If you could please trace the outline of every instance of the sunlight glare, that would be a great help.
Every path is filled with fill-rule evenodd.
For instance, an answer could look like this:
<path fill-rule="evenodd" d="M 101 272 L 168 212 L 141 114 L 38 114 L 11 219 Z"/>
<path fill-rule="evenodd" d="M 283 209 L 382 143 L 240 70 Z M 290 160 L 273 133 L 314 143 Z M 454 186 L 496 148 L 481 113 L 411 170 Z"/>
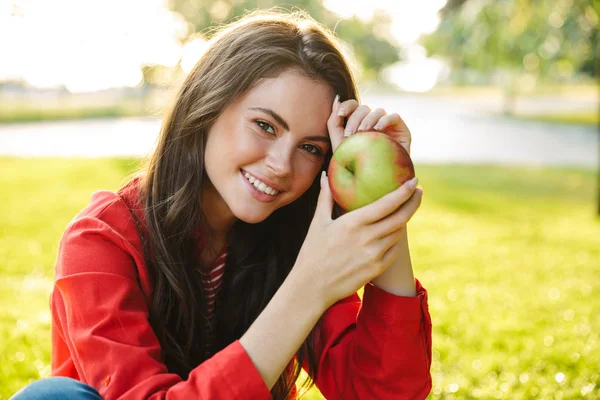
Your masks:
<path fill-rule="evenodd" d="M 181 17 L 169 11 L 164 0 L 131 0 L 124 2 L 117 0 L 94 1 L 56 0 L 50 2 L 43 0 L 15 1 L 15 6 L 11 8 L 0 8 L 0 37 L 12 39 L 0 41 L 0 56 L 9 62 L 0 63 L 0 79 L 23 80 L 33 86 L 44 88 L 63 86 L 72 91 L 94 91 L 117 87 L 129 87 L 138 85 L 141 81 L 141 66 L 157 64 L 174 66 L 180 61 L 181 47 L 178 41 L 187 34 L 187 26 Z"/>
<path fill-rule="evenodd" d="M 65 87 L 68 91 L 79 92 L 97 91 L 117 87 L 134 87 L 142 82 L 141 68 L 145 65 L 162 65 L 173 68 L 181 61 L 182 69 L 188 74 L 208 45 L 203 39 L 194 39 L 181 46 L 188 33 L 188 25 L 181 15 L 170 11 L 167 0 L 89 0 L 16 0 L 7 2 L 0 0 L 0 81 L 22 81 L 39 88 Z M 373 0 L 369 2 L 349 2 L 342 0 L 325 0 L 325 6 L 343 17 L 357 16 L 363 19 L 371 18 L 377 9 L 385 11 L 393 19 L 390 27 L 391 39 L 404 46 L 411 44 L 423 33 L 432 31 L 439 23 L 437 12 L 447 0 L 422 0 L 417 2 L 386 0 Z M 420 66 L 395 65 L 388 72 L 401 86 L 419 89 L 430 86 L 437 67 L 435 62 L 422 61 Z"/>
<path fill-rule="evenodd" d="M 423 33 L 429 33 L 436 29 L 439 23 L 439 19 L 437 12 L 446 4 L 447 0 L 423 0 L 417 1 L 395 0 L 373 0 L 366 2 L 349 2 L 345 0 L 324 0 L 324 5 L 342 18 L 350 18 L 354 16 L 364 20 L 368 20 L 372 18 L 376 10 L 383 10 L 392 20 L 391 29 L 391 33 L 394 39 L 400 44 L 405 44 L 414 42 Z"/>
<path fill-rule="evenodd" d="M 440 76 L 446 72 L 446 65 L 439 60 L 432 58 L 427 58 L 425 49 L 421 46 L 417 45 L 412 45 L 405 48 L 403 52 L 403 61 L 390 66 L 383 71 L 383 77 L 389 82 L 395 85 L 402 90 L 413 92 L 425 92 L 431 90 L 436 84 Z"/>
<path fill-rule="evenodd" d="M 208 47 L 209 43 L 204 39 L 199 37 L 190 41 L 184 45 L 182 52 L 181 63 L 181 67 L 185 74 L 187 74 L 191 71 Z"/>

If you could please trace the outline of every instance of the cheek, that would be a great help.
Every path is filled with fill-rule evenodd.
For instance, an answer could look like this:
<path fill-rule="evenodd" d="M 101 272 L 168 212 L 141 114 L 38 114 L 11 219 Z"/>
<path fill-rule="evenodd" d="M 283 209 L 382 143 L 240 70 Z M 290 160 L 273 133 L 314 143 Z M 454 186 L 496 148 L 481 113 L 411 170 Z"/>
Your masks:
<path fill-rule="evenodd" d="M 214 164 L 220 167 L 219 169 L 225 171 L 229 169 L 236 169 L 250 162 L 255 161 L 257 157 L 264 153 L 264 146 L 257 140 L 253 140 L 252 134 L 245 132 L 240 126 L 236 129 L 232 129 L 227 131 L 214 132 L 219 136 L 214 136 L 214 141 L 207 146 L 207 152 L 212 152 L 206 156 L 211 158 Z"/>
<path fill-rule="evenodd" d="M 257 139 L 252 133 L 241 136 L 243 137 L 239 138 L 236 144 L 236 154 L 238 155 L 239 159 L 242 164 L 251 163 L 256 161 L 265 157 L 268 151 L 268 143 L 264 141 Z"/>
<path fill-rule="evenodd" d="M 306 159 L 306 157 L 300 157 L 304 159 L 298 160 L 295 170 L 294 192 L 296 199 L 299 197 L 311 186 L 322 167 L 322 161 L 311 161 Z"/>

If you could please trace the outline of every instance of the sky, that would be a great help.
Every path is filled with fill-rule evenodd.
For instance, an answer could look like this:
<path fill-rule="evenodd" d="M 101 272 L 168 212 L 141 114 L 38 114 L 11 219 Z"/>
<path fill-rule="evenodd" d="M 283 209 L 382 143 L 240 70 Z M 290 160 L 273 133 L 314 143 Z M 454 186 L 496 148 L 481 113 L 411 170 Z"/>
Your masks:
<path fill-rule="evenodd" d="M 46 88 L 64 85 L 70 92 L 88 92 L 117 87 L 137 86 L 142 80 L 140 67 L 145 64 L 160 64 L 174 67 L 181 58 L 184 70 L 190 70 L 203 46 L 199 40 L 182 47 L 178 41 L 187 34 L 185 21 L 177 14 L 168 10 L 165 0 L 0 0 L 0 81 L 23 79 L 33 86 Z M 368 20 L 376 9 L 384 10 L 392 19 L 391 33 L 396 41 L 408 49 L 409 61 L 391 68 L 385 73 L 403 89 L 421 91 L 432 85 L 441 67 L 437 61 L 426 59 L 422 49 L 414 45 L 420 34 L 433 31 L 439 24 L 437 13 L 447 0 L 371 0 L 367 2 L 350 2 L 346 0 L 324 0 L 324 5 L 341 17 L 357 16 Z"/>

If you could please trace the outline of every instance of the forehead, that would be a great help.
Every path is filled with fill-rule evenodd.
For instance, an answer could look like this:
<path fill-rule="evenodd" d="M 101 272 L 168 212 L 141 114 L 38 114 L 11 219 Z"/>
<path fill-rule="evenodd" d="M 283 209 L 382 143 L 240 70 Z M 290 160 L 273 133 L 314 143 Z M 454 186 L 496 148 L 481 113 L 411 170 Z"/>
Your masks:
<path fill-rule="evenodd" d="M 258 107 L 271 109 L 281 116 L 288 124 L 292 132 L 311 134 L 319 133 L 327 134 L 326 122 L 331 112 L 333 92 L 330 86 L 323 82 L 314 80 L 293 71 L 286 71 L 276 77 L 262 79 L 241 99 L 239 106 L 246 108 Z"/>

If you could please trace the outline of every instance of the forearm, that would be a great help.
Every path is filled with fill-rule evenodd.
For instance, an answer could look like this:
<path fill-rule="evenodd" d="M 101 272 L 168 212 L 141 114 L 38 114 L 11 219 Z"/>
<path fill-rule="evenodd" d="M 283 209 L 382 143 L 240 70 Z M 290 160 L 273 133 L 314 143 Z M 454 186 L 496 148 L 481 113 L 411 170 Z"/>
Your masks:
<path fill-rule="evenodd" d="M 399 296 L 416 297 L 416 289 L 409 249 L 408 240 L 407 226 L 405 226 L 401 237 L 396 246 L 399 246 L 400 255 L 390 267 L 377 277 L 371 280 L 374 285 L 388 292 Z"/>
<path fill-rule="evenodd" d="M 283 371 L 300 347 L 322 314 L 325 310 L 324 306 L 319 300 L 307 294 L 290 274 L 262 312 L 240 339 L 240 342 L 253 362 L 269 389 L 271 389 Z"/>

